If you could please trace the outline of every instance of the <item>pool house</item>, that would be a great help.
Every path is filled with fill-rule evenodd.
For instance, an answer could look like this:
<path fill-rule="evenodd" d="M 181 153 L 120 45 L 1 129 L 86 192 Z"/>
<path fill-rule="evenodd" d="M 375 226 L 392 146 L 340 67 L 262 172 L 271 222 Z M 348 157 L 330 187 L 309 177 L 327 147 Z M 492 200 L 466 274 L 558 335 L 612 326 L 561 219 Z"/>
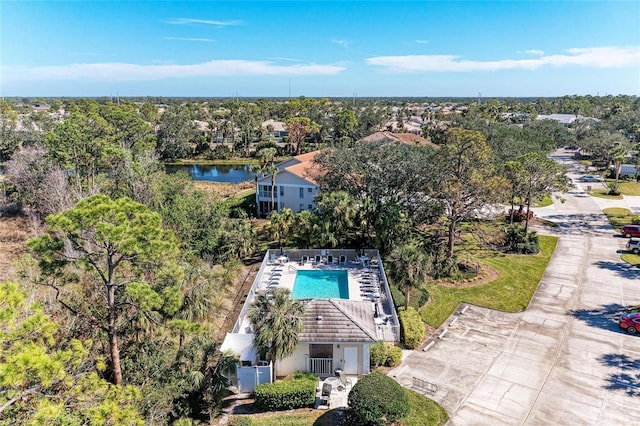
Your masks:
<path fill-rule="evenodd" d="M 240 392 L 250 392 L 256 384 L 270 382 L 274 366 L 271 361 L 260 359 L 253 345 L 253 331 L 246 312 L 258 293 L 268 292 L 277 287 L 289 288 L 292 298 L 302 300 L 305 305 L 304 328 L 299 337 L 299 345 L 292 355 L 278 362 L 276 370 L 278 376 L 285 376 L 297 371 L 311 372 L 322 378 L 333 376 L 338 370 L 356 378 L 370 372 L 369 347 L 378 341 L 397 342 L 400 336 L 399 324 L 382 263 L 377 250 L 317 249 L 305 250 L 291 249 L 287 250 L 269 250 L 266 254 L 231 333 L 227 334 L 221 349 L 234 351 L 240 359 L 234 380 Z"/>

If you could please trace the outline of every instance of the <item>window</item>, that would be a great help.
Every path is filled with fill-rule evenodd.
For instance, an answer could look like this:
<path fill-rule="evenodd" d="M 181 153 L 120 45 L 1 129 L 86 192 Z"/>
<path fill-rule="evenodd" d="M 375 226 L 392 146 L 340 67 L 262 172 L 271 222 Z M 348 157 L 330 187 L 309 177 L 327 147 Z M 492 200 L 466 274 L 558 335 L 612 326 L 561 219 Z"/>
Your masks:
<path fill-rule="evenodd" d="M 299 188 L 299 196 L 300 198 L 304 198 L 304 188 L 300 187 L 302 188 Z"/>
<path fill-rule="evenodd" d="M 278 187 L 280 188 L 280 196 L 284 196 L 284 187 L 282 186 Z"/>
<path fill-rule="evenodd" d="M 309 344 L 309 358 L 333 358 L 333 344 Z"/>
<path fill-rule="evenodd" d="M 308 206 L 308 210 L 313 210 L 313 207 L 310 203 Z"/>
<path fill-rule="evenodd" d="M 260 193 L 259 195 L 263 197 L 270 197 L 271 195 L 271 187 L 268 185 L 261 185 L 260 188 Z"/>
<path fill-rule="evenodd" d="M 313 192 L 313 188 L 309 187 L 308 189 L 308 193 L 312 193 Z"/>

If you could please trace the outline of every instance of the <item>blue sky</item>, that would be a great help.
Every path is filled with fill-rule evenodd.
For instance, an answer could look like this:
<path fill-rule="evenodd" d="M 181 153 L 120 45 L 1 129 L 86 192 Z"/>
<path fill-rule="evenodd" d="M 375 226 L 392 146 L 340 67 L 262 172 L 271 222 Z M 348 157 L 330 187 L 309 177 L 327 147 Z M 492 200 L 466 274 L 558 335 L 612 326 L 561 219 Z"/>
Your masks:
<path fill-rule="evenodd" d="M 0 0 L 0 96 L 225 96 L 310 96 L 469 96 L 536 96 L 628 94 L 640 95 L 640 1 L 591 2 L 515 1 L 504 2 L 394 1 L 312 2 L 246 1 L 25 1 Z"/>

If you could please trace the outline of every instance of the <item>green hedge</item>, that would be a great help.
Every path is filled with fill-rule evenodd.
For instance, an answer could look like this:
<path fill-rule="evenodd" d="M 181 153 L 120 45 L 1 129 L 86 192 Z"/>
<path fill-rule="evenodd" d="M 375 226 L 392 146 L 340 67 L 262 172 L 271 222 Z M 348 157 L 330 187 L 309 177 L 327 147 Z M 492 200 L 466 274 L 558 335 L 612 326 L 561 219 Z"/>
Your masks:
<path fill-rule="evenodd" d="M 315 403 L 316 382 L 306 379 L 294 380 L 282 381 L 274 383 L 257 385 L 254 389 L 254 395 L 256 404 L 259 408 L 267 410 L 281 410 L 299 408 L 311 406 Z"/>
<path fill-rule="evenodd" d="M 348 404 L 353 414 L 359 422 L 364 424 L 380 426 L 392 424 L 407 415 L 410 409 L 408 403 L 408 398 L 403 388 L 394 380 L 378 371 L 375 371 L 361 379 L 354 385 L 348 397 Z"/>
<path fill-rule="evenodd" d="M 381 366 L 392 367 L 398 366 L 402 360 L 402 353 L 401 349 L 391 344 L 380 341 L 370 347 L 370 362 L 375 367 Z"/>
<path fill-rule="evenodd" d="M 403 309 L 398 312 L 404 345 L 409 349 L 413 349 L 420 345 L 424 337 L 424 326 L 419 314 L 416 309 L 412 307 L 408 307 L 407 309 Z"/>

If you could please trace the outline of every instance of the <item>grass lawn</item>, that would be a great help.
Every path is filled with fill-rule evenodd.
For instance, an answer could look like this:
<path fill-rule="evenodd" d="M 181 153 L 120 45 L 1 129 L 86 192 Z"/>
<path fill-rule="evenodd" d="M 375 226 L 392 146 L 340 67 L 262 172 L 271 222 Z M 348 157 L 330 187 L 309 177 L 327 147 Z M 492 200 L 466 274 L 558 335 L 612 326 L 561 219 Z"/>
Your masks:
<path fill-rule="evenodd" d="M 331 411 L 315 410 L 304 410 L 304 412 L 286 413 L 266 413 L 258 415 L 253 415 L 233 416 L 231 425 L 238 424 L 245 426 L 337 426 L 341 423 L 337 423 L 335 414 Z M 409 401 L 410 411 L 407 416 L 397 423 L 398 426 L 443 426 L 450 419 L 445 409 L 432 400 L 412 391 L 405 389 Z M 346 425 L 344 421 L 342 423 Z"/>
<path fill-rule="evenodd" d="M 636 196 L 640 196 L 640 183 L 633 181 L 620 181 L 619 184 L 619 189 L 618 187 L 619 192 L 625 195 Z"/>
<path fill-rule="evenodd" d="M 319 418 L 327 414 L 327 411 L 319 410 L 309 410 L 308 412 L 302 413 L 279 413 L 255 415 L 234 416 L 231 425 L 237 424 L 251 426 L 305 426 L 309 425 L 320 426 L 332 426 L 329 416 L 325 416 L 327 422 Z M 242 417 L 245 423 L 238 421 Z"/>
<path fill-rule="evenodd" d="M 608 194 L 609 190 L 600 188 L 598 189 L 594 189 L 590 191 L 589 190 L 589 195 L 600 198 L 608 199 L 612 199 L 619 200 L 623 199 L 623 195 L 610 195 Z"/>
<path fill-rule="evenodd" d="M 623 208 L 619 208 L 607 208 L 602 211 L 607 215 L 607 216 L 612 226 L 618 231 L 625 225 L 632 223 L 632 221 L 637 215 L 632 214 L 629 209 Z"/>
<path fill-rule="evenodd" d="M 432 301 L 420 311 L 423 321 L 434 327 L 438 328 L 462 301 L 485 307 L 507 312 L 518 312 L 525 309 L 537 287 L 557 244 L 557 237 L 547 236 L 539 236 L 540 245 L 542 252 L 536 255 L 514 255 L 485 251 L 480 251 L 476 258 L 492 267 L 499 273 L 499 277 L 493 282 L 475 287 L 463 288 L 451 288 L 433 283 L 426 284 Z"/>
<path fill-rule="evenodd" d="M 535 206 L 540 207 L 545 207 L 549 206 L 553 204 L 552 198 L 549 196 L 545 196 L 541 199 L 532 200 L 534 201 Z"/>
<path fill-rule="evenodd" d="M 640 255 L 638 255 L 631 253 L 627 253 L 622 255 L 621 254 L 621 259 L 631 265 L 636 266 L 640 265 Z"/>

